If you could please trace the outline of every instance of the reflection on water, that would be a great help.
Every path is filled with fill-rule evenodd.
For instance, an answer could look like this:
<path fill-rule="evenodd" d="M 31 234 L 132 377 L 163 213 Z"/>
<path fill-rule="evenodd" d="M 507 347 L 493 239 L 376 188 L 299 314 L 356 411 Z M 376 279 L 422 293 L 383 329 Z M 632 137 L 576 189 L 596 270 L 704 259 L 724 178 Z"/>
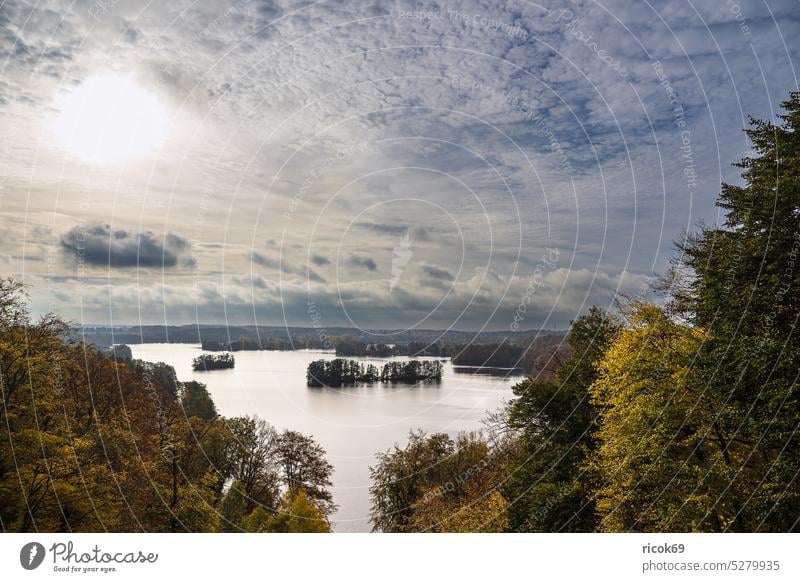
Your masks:
<path fill-rule="evenodd" d="M 247 351 L 235 352 L 235 369 L 200 372 L 192 371 L 191 360 L 203 352 L 197 344 L 140 344 L 130 346 L 135 358 L 150 361 L 162 361 L 173 366 L 180 381 L 195 380 L 206 383 L 221 414 L 228 416 L 259 415 L 279 429 L 291 428 L 314 436 L 326 450 L 328 459 L 335 466 L 333 496 L 340 509 L 333 517 L 336 531 L 369 531 L 369 465 L 374 463 L 375 453 L 389 448 L 395 443 L 404 443 L 410 429 L 421 428 L 430 432 L 440 431 L 454 435 L 461 430 L 479 429 L 487 411 L 492 411 L 512 396 L 511 387 L 520 380 L 520 376 L 510 376 L 507 369 L 500 375 L 484 373 L 486 369 L 459 366 L 458 372 L 445 360 L 442 382 L 427 382 L 417 385 L 379 383 L 335 388 L 310 388 L 306 386 L 306 367 L 314 359 L 335 359 L 333 352 L 313 350 L 289 351 Z M 353 358 L 359 361 L 381 365 L 392 360 L 386 358 Z M 406 356 L 395 360 L 409 360 Z M 418 358 L 436 360 L 442 358 Z"/>
<path fill-rule="evenodd" d="M 473 375 L 497 377 L 497 378 L 516 377 L 523 375 L 523 371 L 518 368 L 489 367 L 485 366 L 467 366 L 460 365 L 456 366 L 451 366 L 455 374 L 469 374 Z"/>

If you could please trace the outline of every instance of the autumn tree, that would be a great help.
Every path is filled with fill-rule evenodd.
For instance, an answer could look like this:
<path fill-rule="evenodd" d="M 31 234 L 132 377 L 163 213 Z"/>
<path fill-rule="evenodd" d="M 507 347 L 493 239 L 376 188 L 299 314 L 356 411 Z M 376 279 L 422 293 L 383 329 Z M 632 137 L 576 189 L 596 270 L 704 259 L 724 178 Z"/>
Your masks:
<path fill-rule="evenodd" d="M 326 516 L 330 515 L 336 508 L 329 487 L 332 486 L 331 477 L 333 473 L 333 467 L 325 458 L 325 450 L 311 437 L 295 431 L 285 430 L 277 440 L 275 448 L 276 460 L 279 467 L 283 483 L 287 489 L 295 491 L 302 489 L 308 497 L 314 501 L 322 509 Z"/>
<path fill-rule="evenodd" d="M 274 428 L 261 418 L 244 416 L 226 420 L 226 425 L 232 436 L 226 455 L 229 460 L 227 472 L 230 476 L 241 484 L 247 500 L 247 513 L 251 512 L 258 504 L 270 508 L 276 507 L 280 493 L 279 454 L 277 449 L 279 437 Z"/>
<path fill-rule="evenodd" d="M 503 531 L 507 528 L 506 502 L 499 490 L 499 485 L 505 477 L 516 452 L 512 445 L 496 443 L 494 447 L 479 433 L 462 433 L 455 440 L 443 433 L 427 434 L 421 431 L 410 432 L 408 444 L 403 449 L 396 445 L 389 451 L 378 454 L 378 464 L 370 468 L 372 484 L 370 490 L 372 505 L 370 517 L 374 530 L 386 532 L 407 532 L 420 531 L 443 532 L 480 532 Z"/>
<path fill-rule="evenodd" d="M 289 489 L 279 473 L 278 434 L 259 418 L 227 419 L 220 417 L 204 385 L 195 382 L 179 383 L 171 366 L 112 357 L 83 342 L 69 340 L 69 325 L 51 314 L 34 321 L 29 314 L 24 286 L 12 279 L 0 280 L 0 411 L 4 420 L 0 434 L 0 530 L 17 532 L 146 531 L 151 532 L 218 531 L 222 508 L 232 518 L 223 524 L 242 523 L 257 508 L 270 514 L 280 505 L 281 493 Z M 317 494 L 330 482 L 324 452 L 310 443 L 300 453 L 293 479 Z M 245 507 L 240 517 L 232 492 L 243 492 Z M 314 517 L 311 510 L 307 500 L 297 501 L 300 514 Z M 326 508 L 333 508 L 329 492 Z M 303 529 L 297 522 L 288 529 Z M 292 440 L 304 442 L 301 434 Z"/>
<path fill-rule="evenodd" d="M 308 496 L 304 488 L 288 490 L 282 498 L 276 515 L 264 521 L 257 531 L 272 533 L 329 533 L 331 529 L 330 524 L 323 509 L 312 499 Z"/>
<path fill-rule="evenodd" d="M 627 321 L 598 364 L 600 376 L 591 386 L 592 402 L 601 412 L 595 437 L 598 443 L 594 456 L 587 461 L 587 467 L 596 478 L 595 498 L 602 531 L 722 531 L 735 521 L 739 507 L 736 500 L 742 492 L 740 487 L 727 487 L 733 472 L 724 462 L 726 444 L 715 431 L 714 414 L 718 405 L 696 376 L 693 366 L 697 352 L 707 337 L 702 330 L 675 321 L 659 307 L 643 303 L 633 303 L 626 308 Z"/>

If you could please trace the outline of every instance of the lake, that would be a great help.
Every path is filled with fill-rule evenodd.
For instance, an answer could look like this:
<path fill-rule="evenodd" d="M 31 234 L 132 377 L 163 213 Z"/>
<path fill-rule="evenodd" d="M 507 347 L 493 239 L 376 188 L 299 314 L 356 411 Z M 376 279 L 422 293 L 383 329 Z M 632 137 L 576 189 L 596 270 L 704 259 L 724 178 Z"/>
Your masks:
<path fill-rule="evenodd" d="M 519 376 L 508 378 L 465 368 L 456 372 L 448 360 L 445 364 L 442 382 L 420 385 L 376 385 L 336 388 L 310 388 L 306 386 L 306 367 L 312 360 L 336 358 L 331 351 L 236 351 L 234 369 L 200 372 L 192 371 L 192 359 L 203 352 L 197 344 L 130 344 L 134 358 L 155 362 L 161 361 L 173 366 L 180 381 L 196 380 L 206 383 L 221 415 L 229 416 L 258 415 L 279 429 L 289 428 L 312 436 L 327 450 L 327 458 L 335 467 L 332 492 L 339 509 L 333 517 L 336 532 L 369 532 L 369 466 L 375 462 L 375 453 L 386 450 L 396 443 L 404 446 L 410 429 L 421 428 L 429 432 L 445 432 L 454 436 L 460 431 L 480 428 L 487 411 L 493 411 L 512 396 L 511 387 L 521 380 Z M 352 358 L 382 366 L 389 358 Z M 409 360 L 406 356 L 394 360 Z"/>

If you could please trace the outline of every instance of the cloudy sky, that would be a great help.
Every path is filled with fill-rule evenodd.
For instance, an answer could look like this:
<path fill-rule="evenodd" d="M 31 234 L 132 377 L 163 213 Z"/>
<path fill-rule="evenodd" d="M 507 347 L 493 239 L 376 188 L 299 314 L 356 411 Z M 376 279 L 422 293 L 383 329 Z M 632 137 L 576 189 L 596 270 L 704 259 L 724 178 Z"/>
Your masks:
<path fill-rule="evenodd" d="M 700 221 L 719 221 L 714 202 L 721 181 L 737 181 L 735 161 L 750 150 L 742 130 L 750 116 L 775 120 L 789 92 L 798 88 L 800 8 L 796 0 L 547 2 L 471 0 L 434 3 L 261 0 L 148 2 L 105 0 L 62 2 L 5 0 L 0 6 L 0 268 L 29 283 L 35 312 L 52 310 L 84 323 L 216 323 L 466 329 L 561 328 L 591 304 L 610 305 L 616 293 L 643 294 L 674 253 L 672 242 Z"/>

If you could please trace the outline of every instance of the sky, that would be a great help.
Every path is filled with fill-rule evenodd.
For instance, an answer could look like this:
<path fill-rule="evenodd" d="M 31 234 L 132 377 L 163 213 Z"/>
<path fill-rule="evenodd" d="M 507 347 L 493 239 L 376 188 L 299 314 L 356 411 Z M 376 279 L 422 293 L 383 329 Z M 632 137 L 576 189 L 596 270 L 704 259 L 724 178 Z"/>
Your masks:
<path fill-rule="evenodd" d="M 470 0 L 445 2 L 306 2 L 261 0 L 146 2 L 103 0 L 65 2 L 0 0 L 0 273 L 29 283 L 33 313 L 56 312 L 77 323 L 106 325 L 220 323 L 327 327 L 488 330 L 562 329 L 591 305 L 612 306 L 619 295 L 652 298 L 651 288 L 676 253 L 674 242 L 701 225 L 721 222 L 715 201 L 721 182 L 739 182 L 735 162 L 751 150 L 743 130 L 751 117 L 777 121 L 781 104 L 798 85 L 800 6 L 796 0 L 547 2 Z"/>

